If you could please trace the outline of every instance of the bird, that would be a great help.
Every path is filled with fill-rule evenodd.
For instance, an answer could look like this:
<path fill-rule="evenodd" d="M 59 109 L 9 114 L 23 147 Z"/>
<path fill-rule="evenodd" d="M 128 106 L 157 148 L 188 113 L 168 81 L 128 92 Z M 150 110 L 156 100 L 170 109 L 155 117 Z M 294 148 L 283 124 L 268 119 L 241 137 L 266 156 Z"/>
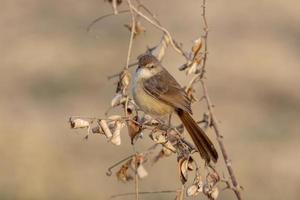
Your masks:
<path fill-rule="evenodd" d="M 200 128 L 191 115 L 192 115 L 191 102 L 185 91 L 171 74 L 165 69 L 157 58 L 149 53 L 147 53 L 138 57 L 138 65 L 134 74 L 133 79 L 132 92 L 133 98 L 138 107 L 147 114 L 158 116 L 165 116 L 175 112 L 180 119 L 190 135 L 201 157 L 209 164 L 212 160 L 215 164 L 218 159 L 218 154 L 213 144 L 202 128 Z"/>

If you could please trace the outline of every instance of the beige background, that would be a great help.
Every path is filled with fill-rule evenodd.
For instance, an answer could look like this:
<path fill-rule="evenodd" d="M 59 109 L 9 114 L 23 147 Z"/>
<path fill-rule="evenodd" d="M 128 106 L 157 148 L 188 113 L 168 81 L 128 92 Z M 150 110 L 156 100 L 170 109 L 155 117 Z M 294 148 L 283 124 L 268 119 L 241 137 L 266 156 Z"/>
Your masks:
<path fill-rule="evenodd" d="M 119 147 L 112 146 L 106 142 L 104 137 L 92 136 L 87 142 L 83 141 L 84 131 L 70 131 L 67 121 L 69 115 L 102 116 L 114 93 L 113 81 L 107 81 L 107 76 L 118 71 L 126 61 L 129 32 L 122 26 L 129 18 L 125 15 L 104 20 L 95 26 L 92 33 L 86 33 L 85 28 L 96 17 L 111 12 L 110 6 L 102 1 L 90 0 L 81 1 L 69 0 L 53 0 L 49 1 L 33 0 L 2 0 L 0 8 L 0 65 L 1 69 L 0 78 L 0 132 L 0 199 L 108 199 L 110 195 L 133 191 L 133 185 L 120 183 L 113 177 L 107 177 L 105 173 L 108 166 L 132 152 L 126 132 L 122 135 L 123 145 Z M 249 199 L 300 199 L 300 148 L 299 123 L 300 105 L 299 80 L 300 22 L 299 1 L 267 0 L 238 1 L 209 0 L 207 12 L 210 29 L 209 39 L 208 79 L 210 95 L 216 106 L 216 113 L 221 123 L 221 129 L 225 137 L 225 142 L 233 161 L 233 165 L 240 183 L 246 188 L 242 195 Z M 161 0 L 145 1 L 147 5 L 155 11 L 161 21 L 186 48 L 190 47 L 192 40 L 198 37 L 201 32 L 200 9 L 200 1 L 196 0 L 183 1 Z M 141 182 L 141 189 L 146 191 L 175 189 L 179 187 L 175 156 L 160 162 L 152 167 L 147 165 L 150 176 Z M 146 49 L 146 45 L 156 45 L 161 33 L 147 25 L 148 31 L 135 41 L 133 59 Z M 184 61 L 171 48 L 167 53 L 164 64 L 182 84 L 186 83 L 186 77 L 175 69 Z M 140 199 L 174 199 L 173 195 L 144 196 Z M 147 137 L 136 147 L 141 151 L 151 143 Z M 232 192 L 223 192 L 220 199 L 232 199 Z M 195 106 L 196 116 L 201 116 L 204 109 Z"/>

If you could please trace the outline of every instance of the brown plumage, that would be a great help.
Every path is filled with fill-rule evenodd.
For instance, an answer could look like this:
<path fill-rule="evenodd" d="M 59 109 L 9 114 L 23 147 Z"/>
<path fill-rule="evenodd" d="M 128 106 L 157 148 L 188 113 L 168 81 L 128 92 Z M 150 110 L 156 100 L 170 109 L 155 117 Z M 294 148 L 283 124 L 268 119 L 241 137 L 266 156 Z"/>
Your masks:
<path fill-rule="evenodd" d="M 191 103 L 184 90 L 173 77 L 160 63 L 154 56 L 148 54 L 140 57 L 139 60 L 139 65 L 137 72 L 134 89 L 133 91 L 135 99 L 140 107 L 146 112 L 164 115 L 163 114 L 170 111 L 170 112 L 175 111 L 178 115 L 185 127 L 189 133 L 201 156 L 204 159 L 209 163 L 211 161 L 216 162 L 218 158 L 218 154 L 213 144 L 205 133 L 197 124 L 193 119 L 190 114 L 192 114 Z M 150 101 L 153 105 L 149 105 Z M 141 86 L 143 89 L 139 90 Z"/>

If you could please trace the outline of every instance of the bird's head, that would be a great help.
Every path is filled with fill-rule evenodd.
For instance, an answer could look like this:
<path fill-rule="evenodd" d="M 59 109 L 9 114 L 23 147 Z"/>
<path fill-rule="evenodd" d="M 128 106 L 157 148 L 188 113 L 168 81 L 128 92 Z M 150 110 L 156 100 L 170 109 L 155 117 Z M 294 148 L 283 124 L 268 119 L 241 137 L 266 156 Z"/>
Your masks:
<path fill-rule="evenodd" d="M 141 76 L 145 78 L 150 77 L 162 71 L 162 67 L 159 60 L 154 56 L 150 54 L 144 54 L 138 57 L 138 68 L 137 66 L 136 73 L 140 76 Z"/>

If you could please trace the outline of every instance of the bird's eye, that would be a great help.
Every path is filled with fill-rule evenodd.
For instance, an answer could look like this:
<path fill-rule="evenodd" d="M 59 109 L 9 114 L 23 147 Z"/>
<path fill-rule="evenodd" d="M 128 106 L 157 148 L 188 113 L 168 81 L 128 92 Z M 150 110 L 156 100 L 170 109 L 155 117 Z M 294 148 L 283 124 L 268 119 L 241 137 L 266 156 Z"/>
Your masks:
<path fill-rule="evenodd" d="M 153 64 L 150 64 L 148 67 L 151 69 L 155 67 Z"/>

